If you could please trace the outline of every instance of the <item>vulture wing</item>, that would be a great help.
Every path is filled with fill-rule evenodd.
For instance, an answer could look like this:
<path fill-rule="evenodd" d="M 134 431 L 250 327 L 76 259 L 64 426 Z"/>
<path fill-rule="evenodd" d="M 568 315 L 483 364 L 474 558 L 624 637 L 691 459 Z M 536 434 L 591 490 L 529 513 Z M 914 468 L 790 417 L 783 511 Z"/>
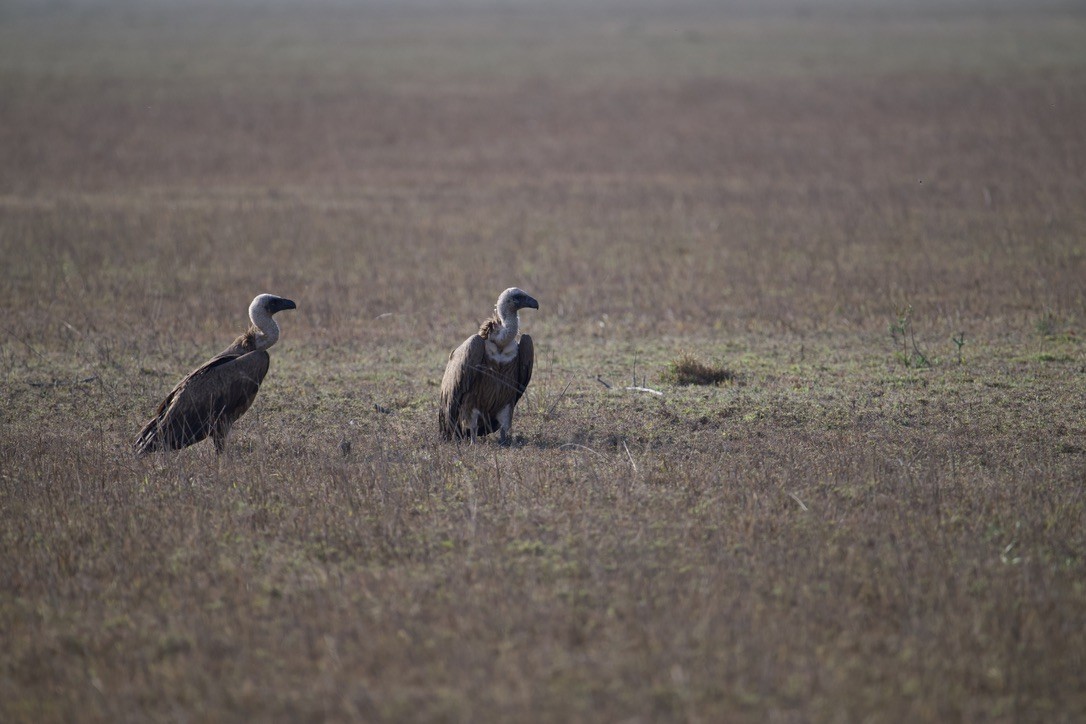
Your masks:
<path fill-rule="evenodd" d="M 140 455 L 163 449 L 179 449 L 203 440 L 218 428 L 227 428 L 249 408 L 269 367 L 270 357 L 266 351 L 255 351 L 244 354 L 222 354 L 209 361 L 182 380 L 160 405 L 155 415 L 142 430 L 136 442 L 136 452 Z"/>
<path fill-rule="evenodd" d="M 518 388 L 514 404 L 515 405 L 523 395 L 530 381 L 532 373 L 534 360 L 534 345 L 531 337 L 525 334 L 521 336 L 519 343 L 517 363 L 517 382 Z"/>
<path fill-rule="evenodd" d="M 465 397 L 479 381 L 479 376 L 484 373 L 485 340 L 477 335 L 473 335 L 451 353 L 443 378 L 441 388 L 441 408 L 439 412 L 439 426 L 442 437 L 448 441 L 459 436 L 459 423 L 461 406 Z"/>

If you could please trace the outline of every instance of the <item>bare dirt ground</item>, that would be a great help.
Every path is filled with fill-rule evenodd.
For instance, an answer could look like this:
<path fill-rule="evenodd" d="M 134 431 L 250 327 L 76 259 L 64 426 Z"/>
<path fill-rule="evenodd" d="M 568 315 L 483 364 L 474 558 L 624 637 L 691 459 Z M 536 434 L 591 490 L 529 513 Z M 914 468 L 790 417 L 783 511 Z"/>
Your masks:
<path fill-rule="evenodd" d="M 0 7 L 0 721 L 320 720 L 413 721 L 1081 721 L 1086 715 L 1086 352 L 1086 17 L 1077 3 L 954 2 L 576 3 L 115 2 Z M 140 426 L 176 380 L 243 332 L 248 301 L 264 290 L 295 298 L 261 393 L 220 459 L 209 444 L 136 462 L 130 446 Z M 437 388 L 448 352 L 476 328 L 502 289 L 517 284 L 541 301 L 521 319 L 536 344 L 535 378 L 515 417 L 516 445 L 455 446 L 437 441 Z M 721 385 L 683 385 L 673 365 L 688 358 L 729 374 Z"/>

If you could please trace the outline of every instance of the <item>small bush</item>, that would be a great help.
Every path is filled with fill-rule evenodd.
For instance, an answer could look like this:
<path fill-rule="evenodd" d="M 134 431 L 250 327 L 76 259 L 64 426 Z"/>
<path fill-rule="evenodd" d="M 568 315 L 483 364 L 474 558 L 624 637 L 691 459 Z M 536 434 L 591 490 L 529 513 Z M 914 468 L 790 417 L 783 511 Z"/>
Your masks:
<path fill-rule="evenodd" d="M 734 381 L 736 374 L 727 368 L 708 365 L 689 353 L 682 353 L 679 358 L 671 362 L 663 377 L 664 382 L 681 385 L 718 385 Z"/>

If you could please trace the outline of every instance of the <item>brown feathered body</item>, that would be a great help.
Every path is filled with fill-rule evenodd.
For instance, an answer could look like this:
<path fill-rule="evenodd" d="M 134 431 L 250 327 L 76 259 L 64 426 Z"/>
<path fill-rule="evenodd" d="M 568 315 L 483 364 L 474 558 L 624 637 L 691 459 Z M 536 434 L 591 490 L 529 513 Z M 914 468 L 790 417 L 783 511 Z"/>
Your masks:
<path fill-rule="evenodd" d="M 297 307 L 293 301 L 270 294 L 260 294 L 254 299 L 249 308 L 251 327 L 228 347 L 185 377 L 165 398 L 137 437 L 135 448 L 137 455 L 145 455 L 155 451 L 181 449 L 211 436 L 217 451 L 222 452 L 231 427 L 251 406 L 269 369 L 270 359 L 267 350 L 278 341 L 280 329 L 272 317 L 276 312 Z"/>
<path fill-rule="evenodd" d="M 233 344 L 184 378 L 167 396 L 137 438 L 136 451 L 141 455 L 160 450 L 181 449 L 211 436 L 218 451 L 222 451 L 226 437 L 233 423 L 249 409 L 269 368 L 270 357 L 267 351 L 258 349 L 256 342 L 259 331 L 254 327 L 235 340 Z"/>
<path fill-rule="evenodd" d="M 467 339 L 451 353 L 442 381 L 439 426 L 442 437 L 447 440 L 470 438 L 500 431 L 504 442 L 508 438 L 513 410 L 523 394 L 531 378 L 534 356 L 534 346 L 530 335 L 523 335 L 517 342 L 514 330 L 507 340 L 502 340 L 503 321 L 497 315 L 483 323 L 478 333 Z"/>

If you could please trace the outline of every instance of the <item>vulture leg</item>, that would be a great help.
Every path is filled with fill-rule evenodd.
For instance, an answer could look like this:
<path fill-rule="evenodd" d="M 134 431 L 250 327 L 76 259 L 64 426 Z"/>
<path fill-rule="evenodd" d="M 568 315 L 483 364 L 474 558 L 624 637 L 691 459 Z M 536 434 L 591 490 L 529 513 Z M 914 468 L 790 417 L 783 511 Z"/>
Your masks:
<path fill-rule="evenodd" d="M 217 454 L 221 454 L 225 452 L 226 446 L 226 441 L 230 428 L 229 423 L 220 422 L 212 428 L 211 435 Z"/>
<path fill-rule="evenodd" d="M 478 437 L 479 421 L 481 414 L 478 409 L 472 409 L 469 432 L 470 433 L 469 438 L 470 444 L 478 444 Z"/>
<path fill-rule="evenodd" d="M 511 428 L 512 405 L 508 405 L 498 412 L 497 417 L 500 427 L 500 438 L 499 443 L 504 446 L 511 445 L 512 439 L 510 432 Z"/>

